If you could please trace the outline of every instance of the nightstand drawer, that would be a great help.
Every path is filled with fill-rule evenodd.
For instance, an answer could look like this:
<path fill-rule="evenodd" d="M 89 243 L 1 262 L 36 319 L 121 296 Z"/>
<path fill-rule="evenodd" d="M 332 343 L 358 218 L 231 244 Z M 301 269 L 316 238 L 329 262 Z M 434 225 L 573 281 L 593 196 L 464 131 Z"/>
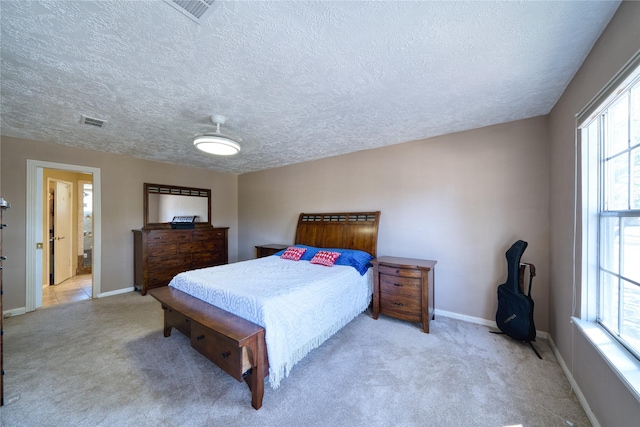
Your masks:
<path fill-rule="evenodd" d="M 381 298 L 380 305 L 380 313 L 404 320 L 414 322 L 422 322 L 421 309 L 421 304 L 419 298 L 417 301 L 415 298 L 398 295 L 393 295 L 385 294 L 383 298 Z"/>
<path fill-rule="evenodd" d="M 422 285 L 420 278 L 397 276 L 393 276 L 381 273 L 379 277 L 380 281 L 380 291 L 392 294 L 400 294 L 414 298 L 419 298 Z"/>
<path fill-rule="evenodd" d="M 384 265 L 379 265 L 379 272 L 382 274 L 397 276 L 418 278 L 418 279 L 422 277 L 422 272 L 418 269 L 413 269 L 397 267 Z"/>

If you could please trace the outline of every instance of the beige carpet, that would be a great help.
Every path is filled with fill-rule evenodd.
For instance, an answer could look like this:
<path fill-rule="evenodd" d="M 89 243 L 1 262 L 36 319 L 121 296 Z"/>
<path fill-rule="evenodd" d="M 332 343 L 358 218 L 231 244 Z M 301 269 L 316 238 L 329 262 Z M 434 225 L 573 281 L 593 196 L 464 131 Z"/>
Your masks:
<path fill-rule="evenodd" d="M 2 426 L 407 426 L 568 426 L 588 426 L 589 422 L 546 341 L 538 339 L 536 346 L 544 360 L 539 360 L 531 349 L 504 336 L 489 333 L 486 327 L 440 316 L 431 324 L 431 334 L 423 334 L 416 325 L 384 317 L 374 321 L 369 313 L 362 314 L 299 363 L 276 391 L 266 385 L 263 406 L 258 412 L 250 406 L 250 393 L 245 383 L 235 381 L 191 348 L 187 338 L 175 330 L 168 339 L 162 336 L 162 309 L 153 298 L 133 293 L 57 306 L 6 319 L 4 340 L 5 360 L 5 406 L 0 409 Z"/>

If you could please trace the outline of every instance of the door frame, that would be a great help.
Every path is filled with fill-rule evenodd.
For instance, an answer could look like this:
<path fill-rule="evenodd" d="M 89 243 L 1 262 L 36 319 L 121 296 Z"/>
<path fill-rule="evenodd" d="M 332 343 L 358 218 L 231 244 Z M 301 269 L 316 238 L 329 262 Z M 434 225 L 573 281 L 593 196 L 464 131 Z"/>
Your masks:
<path fill-rule="evenodd" d="M 43 243 L 42 231 L 43 227 L 43 169 L 53 169 L 92 174 L 93 178 L 94 240 L 92 279 L 92 298 L 98 298 L 101 292 L 101 180 L 100 169 L 86 166 L 66 164 L 27 159 L 26 194 L 26 280 L 25 311 L 30 312 L 42 306 Z"/>

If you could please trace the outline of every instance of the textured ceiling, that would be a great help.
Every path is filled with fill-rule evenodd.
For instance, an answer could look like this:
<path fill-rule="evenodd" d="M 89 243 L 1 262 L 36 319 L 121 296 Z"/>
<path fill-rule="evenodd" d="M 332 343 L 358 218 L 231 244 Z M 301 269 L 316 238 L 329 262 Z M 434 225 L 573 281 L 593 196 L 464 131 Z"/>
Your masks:
<path fill-rule="evenodd" d="M 44 141 L 239 174 L 546 114 L 554 105 L 618 7 L 618 1 L 532 1 L 418 2 L 272 1 L 214 2 L 213 12 L 200 26 L 162 1 L 1 1 L 0 6 L 1 32 L 1 69 L 0 128 L 2 135 Z M 192 147 L 193 136 L 215 129 L 208 119 L 214 113 L 228 117 L 222 130 L 243 139 L 241 153 L 230 158 L 205 155 Z M 103 129 L 79 123 L 82 114 L 109 122 Z"/>

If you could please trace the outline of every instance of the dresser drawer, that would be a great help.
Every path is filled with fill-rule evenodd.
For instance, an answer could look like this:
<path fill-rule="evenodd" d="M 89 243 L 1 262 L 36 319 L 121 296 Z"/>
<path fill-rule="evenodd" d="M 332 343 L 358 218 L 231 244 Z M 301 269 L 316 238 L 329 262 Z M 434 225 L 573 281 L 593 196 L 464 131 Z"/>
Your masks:
<path fill-rule="evenodd" d="M 238 371 L 243 373 L 251 368 L 246 352 L 246 347 L 239 348 L 236 342 L 212 330 L 205 327 L 197 322 L 193 322 L 191 326 L 191 346 L 240 382 L 242 379 L 241 374 L 239 378 Z"/>
<path fill-rule="evenodd" d="M 166 270 L 177 271 L 175 270 L 183 271 L 188 270 L 191 264 L 191 255 L 181 255 L 179 256 L 164 257 L 152 258 L 148 259 L 148 268 L 150 273 L 156 271 L 162 270 Z"/>
<path fill-rule="evenodd" d="M 148 233 L 148 240 L 149 244 L 153 244 L 155 242 L 183 242 L 192 240 L 192 231 L 190 230 L 179 231 L 173 230 L 155 230 Z"/>
<path fill-rule="evenodd" d="M 154 257 L 159 257 L 173 255 L 177 255 L 177 251 L 178 243 L 154 243 L 148 245 L 147 250 L 147 256 L 151 258 Z"/>
<path fill-rule="evenodd" d="M 225 257 L 223 252 L 219 251 L 218 252 L 206 251 L 207 252 L 194 253 L 192 256 L 192 264 L 193 268 L 200 268 L 219 265 L 228 263 Z"/>
<path fill-rule="evenodd" d="M 379 265 L 379 273 L 384 274 L 395 276 L 410 277 L 417 278 L 421 278 L 422 274 L 421 270 L 417 269 L 403 268 L 384 265 Z"/>
<path fill-rule="evenodd" d="M 174 257 L 159 259 L 153 259 L 149 261 L 149 267 L 147 281 L 149 288 L 164 286 L 168 284 L 174 276 L 191 268 L 191 258 L 188 254 L 187 256 Z"/>
<path fill-rule="evenodd" d="M 193 242 L 186 242 L 177 244 L 177 253 L 180 254 L 190 254 L 194 252 L 199 252 L 202 250 L 203 246 L 203 242 L 195 241 L 191 241 Z"/>
<path fill-rule="evenodd" d="M 384 274 L 379 274 L 380 286 L 380 291 L 391 294 L 400 294 L 414 298 L 420 298 L 422 285 L 421 278 L 399 276 L 395 276 Z"/>
<path fill-rule="evenodd" d="M 201 245 L 202 251 L 219 251 L 223 250 L 226 246 L 224 240 L 220 240 L 216 239 L 217 240 L 205 241 L 201 242 Z"/>
<path fill-rule="evenodd" d="M 225 230 L 193 230 L 193 235 L 192 240 L 196 241 L 220 240 L 224 244 L 225 236 Z"/>
<path fill-rule="evenodd" d="M 157 271 L 150 271 L 147 278 L 147 287 L 149 289 L 167 285 L 175 275 L 184 270 L 161 270 Z"/>

